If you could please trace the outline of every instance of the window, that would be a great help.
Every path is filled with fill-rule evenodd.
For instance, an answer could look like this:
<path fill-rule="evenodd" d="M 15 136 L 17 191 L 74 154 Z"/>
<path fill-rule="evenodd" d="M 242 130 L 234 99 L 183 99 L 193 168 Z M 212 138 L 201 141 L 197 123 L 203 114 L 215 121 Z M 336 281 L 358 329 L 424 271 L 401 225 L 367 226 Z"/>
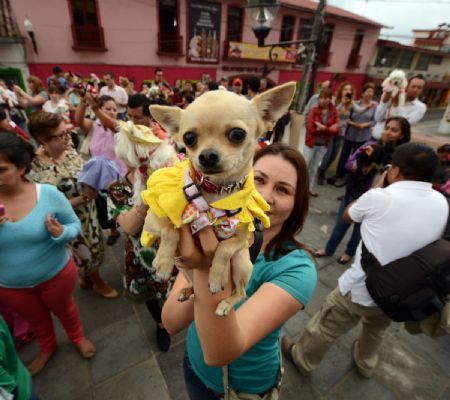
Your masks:
<path fill-rule="evenodd" d="M 377 57 L 375 62 L 375 66 L 380 67 L 393 67 L 397 65 L 397 63 L 399 56 L 399 50 L 391 47 L 381 47 L 378 52 Z"/>
<path fill-rule="evenodd" d="M 358 68 L 360 65 L 361 56 L 360 55 L 360 51 L 364 37 L 364 32 L 360 30 L 357 30 L 355 34 L 351 52 L 350 53 L 349 58 L 347 63 L 347 67 L 352 68 Z"/>
<path fill-rule="evenodd" d="M 227 41 L 231 41 L 240 42 L 242 41 L 242 29 L 243 13 L 243 9 L 238 7 L 232 7 L 228 6 L 227 23 Z"/>
<path fill-rule="evenodd" d="M 300 22 L 298 37 L 299 40 L 306 40 L 310 39 L 311 34 L 312 30 L 313 20 L 305 19 L 301 19 Z"/>
<path fill-rule="evenodd" d="M 425 71 L 428 70 L 428 67 L 432 58 L 433 57 L 429 54 L 425 53 L 421 53 L 415 67 L 416 70 L 421 70 Z"/>
<path fill-rule="evenodd" d="M 72 20 L 72 34 L 74 42 L 74 49 L 87 50 L 106 50 L 104 44 L 104 37 L 103 28 L 100 26 L 97 13 L 97 7 L 96 0 L 70 0 L 69 2 Z"/>
<path fill-rule="evenodd" d="M 410 51 L 401 51 L 397 65 L 399 68 L 410 69 L 411 67 L 412 61 L 414 57 L 415 53 Z"/>
<path fill-rule="evenodd" d="M 430 61 L 431 64 L 440 65 L 442 62 L 443 58 L 444 57 L 435 55 L 433 56 L 432 57 Z"/>
<path fill-rule="evenodd" d="M 333 25 L 327 24 L 324 28 L 322 36 L 321 47 L 321 49 L 319 55 L 319 63 L 323 65 L 330 65 L 331 52 L 330 51 L 332 40 L 333 39 L 334 27 Z"/>
<path fill-rule="evenodd" d="M 158 47 L 158 52 L 161 53 L 178 54 L 182 53 L 182 37 L 178 34 L 179 30 L 178 15 L 178 0 L 158 0 L 159 10 L 158 14 L 159 20 Z"/>
<path fill-rule="evenodd" d="M 284 15 L 282 21 L 280 36 L 280 42 L 291 41 L 293 40 L 294 31 L 295 23 L 295 17 L 286 15 Z"/>

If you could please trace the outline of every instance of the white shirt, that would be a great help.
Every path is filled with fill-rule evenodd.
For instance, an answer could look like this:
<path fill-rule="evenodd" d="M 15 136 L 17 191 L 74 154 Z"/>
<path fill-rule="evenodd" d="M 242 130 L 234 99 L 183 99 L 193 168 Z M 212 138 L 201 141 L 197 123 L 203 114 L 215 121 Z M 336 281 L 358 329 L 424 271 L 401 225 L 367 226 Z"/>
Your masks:
<path fill-rule="evenodd" d="M 417 98 L 410 102 L 406 102 L 404 106 L 400 107 L 392 107 L 389 112 L 389 109 L 391 105 L 391 100 L 385 103 L 381 101 L 377 107 L 375 114 L 375 121 L 377 122 L 372 131 L 372 135 L 376 140 L 380 139 L 383 133 L 385 125 L 386 120 L 389 114 L 390 117 L 399 116 L 406 118 L 411 125 L 418 123 L 423 117 L 427 110 L 427 106 Z"/>
<path fill-rule="evenodd" d="M 432 189 L 431 183 L 412 181 L 400 181 L 390 185 L 384 189 L 372 189 L 361 196 L 348 211 L 353 221 L 361 223 L 361 236 L 367 248 L 378 260 L 383 265 L 410 254 L 416 250 L 442 237 L 448 218 L 448 203 L 443 195 Z M 338 280 L 340 291 L 344 295 L 351 291 L 353 302 L 365 306 L 376 306 L 365 286 L 366 275 L 362 269 L 360 262 L 361 254 L 361 242 L 360 242 L 352 265 Z"/>
<path fill-rule="evenodd" d="M 115 85 L 115 86 L 111 91 L 108 86 L 105 86 L 100 89 L 100 96 L 105 95 L 111 96 L 115 101 L 117 106 L 117 111 L 118 113 L 122 113 L 126 112 L 126 108 L 125 106 L 121 106 L 118 104 L 126 104 L 128 101 L 128 95 L 124 88 L 120 87 L 122 86 Z"/>

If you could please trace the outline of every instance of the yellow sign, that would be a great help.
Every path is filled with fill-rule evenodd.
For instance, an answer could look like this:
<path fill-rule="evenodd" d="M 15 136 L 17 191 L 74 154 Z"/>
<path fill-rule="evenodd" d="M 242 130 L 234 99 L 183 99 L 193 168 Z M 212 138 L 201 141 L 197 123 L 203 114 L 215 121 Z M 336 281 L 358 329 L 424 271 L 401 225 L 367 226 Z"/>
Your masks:
<path fill-rule="evenodd" d="M 270 60 L 269 55 L 270 47 L 259 47 L 255 44 L 236 42 L 229 42 L 228 51 L 228 58 L 241 59 L 264 60 Z M 274 61 L 287 62 L 291 63 L 296 60 L 297 52 L 297 48 L 292 48 L 286 49 L 279 47 L 275 47 L 272 52 L 272 58 Z"/>

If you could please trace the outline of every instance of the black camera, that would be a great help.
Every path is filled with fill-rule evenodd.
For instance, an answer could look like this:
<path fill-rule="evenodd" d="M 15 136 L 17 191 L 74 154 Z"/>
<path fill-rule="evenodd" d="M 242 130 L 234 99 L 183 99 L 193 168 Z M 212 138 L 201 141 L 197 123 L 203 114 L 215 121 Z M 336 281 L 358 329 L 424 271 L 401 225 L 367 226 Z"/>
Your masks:
<path fill-rule="evenodd" d="M 345 96 L 346 98 L 351 99 L 352 97 L 352 93 L 348 92 L 345 94 Z"/>

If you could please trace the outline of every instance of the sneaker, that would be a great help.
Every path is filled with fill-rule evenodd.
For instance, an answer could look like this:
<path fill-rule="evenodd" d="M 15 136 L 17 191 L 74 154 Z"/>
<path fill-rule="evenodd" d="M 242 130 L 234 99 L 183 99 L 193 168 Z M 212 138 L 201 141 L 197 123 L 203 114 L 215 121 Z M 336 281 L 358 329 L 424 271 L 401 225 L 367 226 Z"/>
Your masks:
<path fill-rule="evenodd" d="M 318 173 L 318 177 L 317 181 L 318 185 L 324 185 L 325 181 L 325 174 L 319 167 Z"/>
<path fill-rule="evenodd" d="M 346 185 L 346 177 L 341 177 L 343 178 L 337 178 L 334 183 L 334 186 L 338 188 L 342 187 Z"/>
<path fill-rule="evenodd" d="M 326 179 L 328 180 L 326 180 L 328 184 L 333 185 L 334 185 L 337 178 L 337 176 L 333 176 L 328 178 Z"/>
<path fill-rule="evenodd" d="M 169 350 L 171 343 L 171 338 L 169 334 L 166 329 L 162 328 L 158 325 L 157 324 L 156 338 L 158 347 L 160 350 L 165 352 Z"/>

